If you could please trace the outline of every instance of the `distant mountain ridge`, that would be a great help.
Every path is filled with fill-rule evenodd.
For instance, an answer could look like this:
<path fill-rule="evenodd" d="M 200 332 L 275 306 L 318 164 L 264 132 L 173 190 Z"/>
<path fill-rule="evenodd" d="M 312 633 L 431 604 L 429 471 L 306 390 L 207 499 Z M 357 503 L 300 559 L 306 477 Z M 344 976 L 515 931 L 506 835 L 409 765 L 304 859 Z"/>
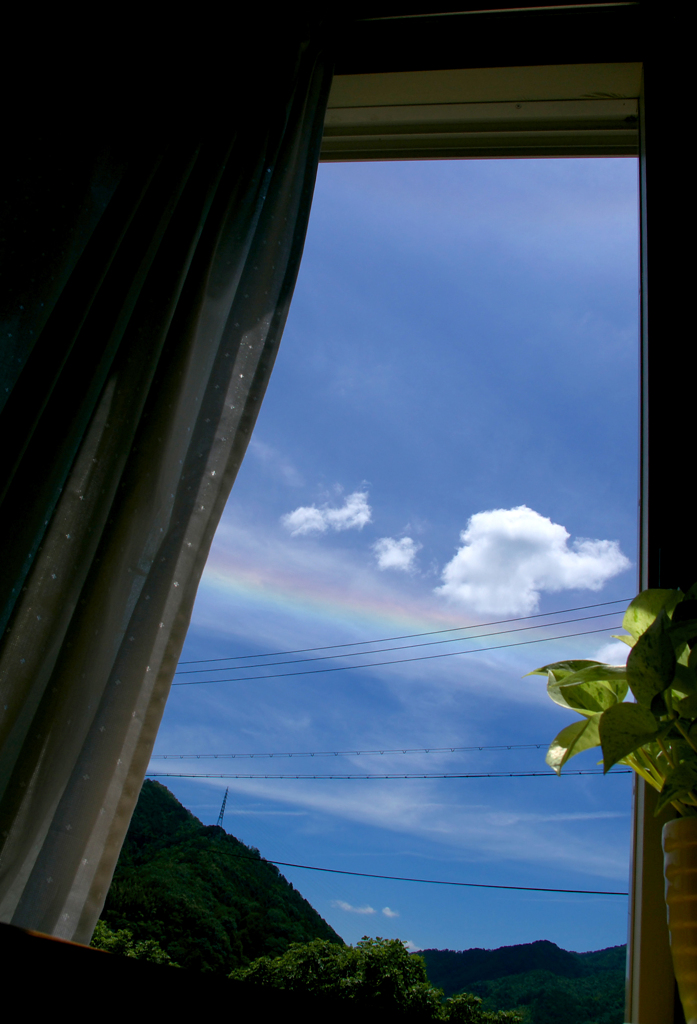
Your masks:
<path fill-rule="evenodd" d="M 274 866 L 260 858 L 259 851 L 249 847 L 217 826 L 205 826 L 181 804 L 167 788 L 153 780 L 145 780 L 122 850 L 101 918 L 111 930 L 128 929 L 136 941 L 155 940 L 179 966 L 226 975 L 262 955 L 277 956 L 285 952 L 291 942 L 307 942 L 317 938 L 343 943 L 341 938 Z"/>
<path fill-rule="evenodd" d="M 434 986 L 442 988 L 447 996 L 466 990 L 482 998 L 484 1007 L 489 1010 L 514 1009 L 522 1013 L 524 1024 L 621 1024 L 624 1020 L 624 985 L 626 946 L 620 946 L 584 953 L 566 951 L 546 939 L 535 942 L 489 950 L 477 948 L 460 951 L 427 949 L 420 952 L 426 963 L 428 978 Z"/>
<path fill-rule="evenodd" d="M 426 962 L 429 978 L 436 987 L 442 987 L 446 995 L 454 994 L 472 983 L 494 980 L 535 970 L 543 970 L 564 978 L 581 978 L 606 970 L 625 970 L 626 946 L 609 947 L 603 950 L 581 953 L 566 951 L 549 940 L 539 940 L 532 943 L 501 947 L 493 950 L 474 948 L 461 951 L 429 949 L 419 952 Z"/>

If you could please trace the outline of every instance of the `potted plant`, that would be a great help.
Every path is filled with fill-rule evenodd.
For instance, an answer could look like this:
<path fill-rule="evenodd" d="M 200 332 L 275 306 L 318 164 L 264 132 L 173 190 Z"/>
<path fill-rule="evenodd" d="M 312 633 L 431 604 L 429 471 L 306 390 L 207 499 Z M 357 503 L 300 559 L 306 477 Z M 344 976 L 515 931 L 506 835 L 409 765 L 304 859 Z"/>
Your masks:
<path fill-rule="evenodd" d="M 671 950 L 683 1008 L 688 1024 L 697 1023 L 697 584 L 688 591 L 652 589 L 641 592 L 629 605 L 622 624 L 628 635 L 617 636 L 631 648 L 626 665 L 614 666 L 591 660 L 572 660 L 546 665 L 528 674 L 547 675 L 549 696 L 559 705 L 579 713 L 581 719 L 563 728 L 550 745 L 546 760 L 557 774 L 572 756 L 597 745 L 602 748 L 604 772 L 619 764 L 628 765 L 659 793 L 656 814 L 671 804 L 679 816 L 663 827 L 664 868 Z"/>

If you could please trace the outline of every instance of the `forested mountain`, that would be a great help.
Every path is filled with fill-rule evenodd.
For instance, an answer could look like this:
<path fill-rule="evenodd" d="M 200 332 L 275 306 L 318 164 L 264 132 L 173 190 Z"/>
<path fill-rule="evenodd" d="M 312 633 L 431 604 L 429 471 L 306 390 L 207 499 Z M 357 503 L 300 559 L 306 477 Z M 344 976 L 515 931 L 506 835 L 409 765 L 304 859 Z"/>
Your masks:
<path fill-rule="evenodd" d="M 291 943 L 308 943 L 317 938 L 339 944 L 332 956 L 350 955 L 342 940 L 274 866 L 260 859 L 259 853 L 216 826 L 204 826 L 161 783 L 145 781 L 121 854 L 101 919 L 111 932 L 102 929 L 95 945 L 143 958 L 224 975 L 261 957 L 277 957 L 285 953 Z M 623 1017 L 625 946 L 581 954 L 565 951 L 550 941 L 537 942 L 491 950 L 475 949 L 460 951 L 427 949 L 421 952 L 431 985 L 443 989 L 446 997 L 468 992 L 483 998 L 483 1011 L 518 1010 L 525 1024 L 621 1024 Z M 295 958 L 305 954 L 295 947 Z"/>
<path fill-rule="evenodd" d="M 131 822 L 101 918 L 111 930 L 128 929 L 136 941 L 153 940 L 180 966 L 224 975 L 260 956 L 277 956 L 284 953 L 290 943 L 321 938 L 342 944 L 342 939 L 280 873 L 277 868 L 260 859 L 259 853 L 216 826 L 205 826 L 178 802 L 170 791 L 156 781 L 146 779 Z"/>
<path fill-rule="evenodd" d="M 624 1019 L 624 986 L 626 947 L 622 946 L 581 954 L 567 951 L 548 941 L 536 942 L 491 950 L 475 949 L 460 951 L 429 949 L 420 952 L 426 963 L 428 976 L 432 984 L 443 989 L 447 996 L 466 990 L 482 997 L 484 1007 L 491 1010 L 514 1008 L 522 1012 L 525 1024 L 620 1024 Z"/>

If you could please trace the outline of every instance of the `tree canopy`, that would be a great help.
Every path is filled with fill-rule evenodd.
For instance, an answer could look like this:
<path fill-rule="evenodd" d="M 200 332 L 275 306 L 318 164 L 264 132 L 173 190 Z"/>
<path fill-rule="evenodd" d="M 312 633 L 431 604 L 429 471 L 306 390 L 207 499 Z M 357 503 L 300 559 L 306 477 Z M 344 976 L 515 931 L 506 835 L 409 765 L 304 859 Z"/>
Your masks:
<path fill-rule="evenodd" d="M 502 1011 L 494 1012 L 483 1010 L 481 998 L 470 994 L 460 994 L 444 1001 L 442 990 L 434 988 L 428 980 L 424 959 L 408 952 L 401 940 L 365 937 L 354 947 L 318 939 L 302 944 L 292 944 L 284 954 L 275 958 L 261 957 L 247 967 L 233 971 L 231 978 L 268 990 L 274 988 L 294 993 L 301 992 L 342 1004 L 353 1004 L 355 1011 L 367 1014 L 371 1020 L 378 1015 L 415 1024 L 439 1021 L 460 1022 L 464 1024 L 486 1024 L 493 1022 L 516 1024 L 522 1019 L 517 1013 Z"/>

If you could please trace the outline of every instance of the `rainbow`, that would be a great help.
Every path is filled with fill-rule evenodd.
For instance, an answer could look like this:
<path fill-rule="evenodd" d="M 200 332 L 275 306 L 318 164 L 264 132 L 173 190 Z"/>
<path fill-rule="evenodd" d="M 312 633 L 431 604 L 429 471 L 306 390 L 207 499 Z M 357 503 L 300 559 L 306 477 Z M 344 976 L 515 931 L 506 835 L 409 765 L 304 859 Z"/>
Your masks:
<path fill-rule="evenodd" d="M 215 613 L 224 608 L 226 617 L 235 618 L 235 609 L 243 610 L 242 620 L 248 616 L 260 622 L 285 622 L 285 629 L 304 637 L 315 636 L 319 642 L 349 643 L 469 627 L 514 617 L 506 615 L 472 615 L 440 604 L 431 591 L 409 593 L 407 586 L 400 594 L 379 579 L 373 587 L 358 586 L 361 581 L 349 580 L 344 587 L 329 573 L 312 575 L 299 566 L 272 562 L 262 558 L 253 565 L 245 564 L 238 551 L 234 555 L 219 548 L 206 566 L 200 593 L 201 602 Z M 621 621 L 622 610 L 608 609 L 608 618 L 551 626 L 541 622 L 538 630 L 495 637 L 461 637 L 471 646 L 488 650 L 492 644 L 515 645 L 511 653 L 529 651 L 523 657 L 524 664 L 534 665 L 567 657 L 592 657 L 598 648 L 609 641 Z M 549 634 L 560 639 L 539 649 L 517 646 L 518 642 L 546 638 Z M 593 630 L 592 634 L 573 637 L 587 629 Z M 516 628 L 514 621 L 501 629 Z"/>
<path fill-rule="evenodd" d="M 264 564 L 246 565 L 240 562 L 238 553 L 234 557 L 219 549 L 209 560 L 201 582 L 200 597 L 205 603 L 212 598 L 229 606 L 242 605 L 245 609 L 272 616 L 289 616 L 328 625 L 351 633 L 356 632 L 363 638 L 381 634 L 390 635 L 469 626 L 481 620 L 456 609 L 441 607 L 434 595 L 398 594 L 388 587 L 372 588 L 370 593 L 351 585 L 345 586 L 336 580 L 306 575 L 282 566 Z"/>

